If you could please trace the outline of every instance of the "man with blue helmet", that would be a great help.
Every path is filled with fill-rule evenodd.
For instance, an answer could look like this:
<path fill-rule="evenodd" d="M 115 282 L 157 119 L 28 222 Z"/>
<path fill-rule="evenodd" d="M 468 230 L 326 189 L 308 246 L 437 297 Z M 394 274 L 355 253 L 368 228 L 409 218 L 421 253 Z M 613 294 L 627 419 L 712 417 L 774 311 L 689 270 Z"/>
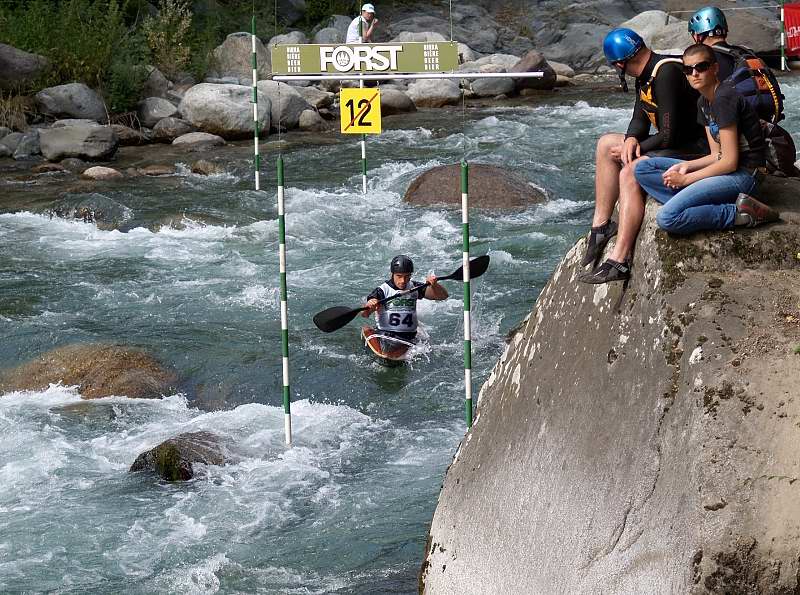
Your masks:
<path fill-rule="evenodd" d="M 728 25 L 724 13 L 718 8 L 714 6 L 707 6 L 696 11 L 690 18 L 688 22 L 688 30 L 695 43 L 709 45 L 714 49 L 719 67 L 718 78 L 722 81 L 726 80 L 733 72 L 735 64 L 735 58 L 725 51 L 718 51 L 723 48 L 730 49 L 726 41 L 728 33 Z"/>
<path fill-rule="evenodd" d="M 580 280 L 589 283 L 600 283 L 627 278 L 630 273 L 629 258 L 644 215 L 644 195 L 634 176 L 634 166 L 637 160 L 648 155 L 692 157 L 708 153 L 703 127 L 697 123 L 697 92 L 691 88 L 682 72 L 681 59 L 657 54 L 649 49 L 639 35 L 630 29 L 619 28 L 611 31 L 604 39 L 603 47 L 606 58 L 619 72 L 623 90 L 627 90 L 626 75 L 635 77 L 637 97 L 627 134 L 612 133 L 603 135 L 598 141 L 596 152 L 595 207 L 592 225 L 582 266 L 596 265 L 611 237 L 619 235 L 612 255 L 594 270 L 581 276 Z M 619 226 L 610 218 L 617 202 L 619 205 Z"/>
<path fill-rule="evenodd" d="M 730 81 L 738 93 L 745 97 L 762 120 L 775 124 L 784 117 L 784 98 L 777 79 L 765 62 L 747 47 L 727 44 L 728 26 L 724 13 L 716 6 L 706 6 L 696 11 L 688 20 L 688 30 L 695 43 L 707 45 L 714 51 L 719 70 L 718 75 L 719 81 Z"/>

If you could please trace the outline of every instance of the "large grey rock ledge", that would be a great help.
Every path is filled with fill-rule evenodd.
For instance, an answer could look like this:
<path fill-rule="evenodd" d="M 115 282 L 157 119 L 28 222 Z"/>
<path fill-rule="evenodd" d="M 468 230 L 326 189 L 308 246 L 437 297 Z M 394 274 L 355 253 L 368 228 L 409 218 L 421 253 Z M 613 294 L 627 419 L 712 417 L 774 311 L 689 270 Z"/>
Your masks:
<path fill-rule="evenodd" d="M 655 226 L 656 205 L 649 200 L 629 284 L 585 285 L 577 281 L 586 240 L 581 240 L 566 254 L 479 393 L 476 423 L 465 436 L 446 476 L 433 519 L 420 577 L 420 591 L 433 594 L 604 593 L 796 593 L 800 587 L 800 458 L 797 454 L 800 410 L 800 269 L 800 181 L 770 179 L 761 196 L 782 209 L 784 222 L 758 228 L 674 238 Z"/>

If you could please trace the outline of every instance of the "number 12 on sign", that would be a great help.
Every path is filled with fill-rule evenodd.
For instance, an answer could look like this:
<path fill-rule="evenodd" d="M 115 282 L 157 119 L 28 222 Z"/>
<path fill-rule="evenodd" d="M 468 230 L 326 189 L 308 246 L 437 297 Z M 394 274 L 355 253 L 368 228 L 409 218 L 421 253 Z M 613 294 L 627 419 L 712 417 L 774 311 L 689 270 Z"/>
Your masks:
<path fill-rule="evenodd" d="M 375 88 L 342 88 L 340 94 L 340 110 L 341 132 L 347 134 L 381 134 L 381 119 L 380 90 Z"/>

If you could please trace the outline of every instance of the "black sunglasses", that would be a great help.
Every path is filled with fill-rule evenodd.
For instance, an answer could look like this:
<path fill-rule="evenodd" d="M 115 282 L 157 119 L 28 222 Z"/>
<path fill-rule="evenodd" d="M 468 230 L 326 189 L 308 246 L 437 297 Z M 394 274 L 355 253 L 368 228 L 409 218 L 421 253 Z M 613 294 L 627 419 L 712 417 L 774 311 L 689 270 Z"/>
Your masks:
<path fill-rule="evenodd" d="M 682 68 L 684 74 L 688 76 L 694 71 L 698 73 L 702 73 L 707 71 L 712 65 L 712 63 L 708 61 L 701 61 L 694 65 L 683 65 Z"/>

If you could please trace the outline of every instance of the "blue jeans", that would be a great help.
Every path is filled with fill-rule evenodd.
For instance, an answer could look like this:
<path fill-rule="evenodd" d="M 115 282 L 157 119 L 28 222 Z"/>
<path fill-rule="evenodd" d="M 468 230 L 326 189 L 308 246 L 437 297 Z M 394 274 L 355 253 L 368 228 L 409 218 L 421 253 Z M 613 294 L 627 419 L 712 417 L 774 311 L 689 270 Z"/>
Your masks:
<path fill-rule="evenodd" d="M 639 161 L 635 167 L 635 177 L 644 190 L 662 205 L 655 217 L 659 227 L 671 233 L 684 235 L 703 230 L 721 230 L 733 227 L 736 213 L 735 202 L 739 193 L 751 194 L 755 189 L 757 181 L 750 171 L 740 169 L 729 174 L 706 178 L 680 189 L 674 189 L 664 185 L 662 176 L 665 171 L 683 160 L 661 157 Z"/>

